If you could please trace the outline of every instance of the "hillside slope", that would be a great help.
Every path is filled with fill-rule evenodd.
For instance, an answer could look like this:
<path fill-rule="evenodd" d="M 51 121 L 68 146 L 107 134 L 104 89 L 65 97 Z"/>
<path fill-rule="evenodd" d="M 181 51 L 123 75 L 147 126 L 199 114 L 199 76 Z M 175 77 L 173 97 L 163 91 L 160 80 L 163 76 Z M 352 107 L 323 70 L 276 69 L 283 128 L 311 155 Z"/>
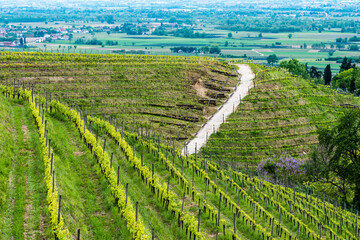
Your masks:
<path fill-rule="evenodd" d="M 0 83 L 5 83 L 9 85 L 18 84 L 22 86 L 33 86 L 38 95 L 52 97 L 81 108 L 94 115 L 111 119 L 119 125 L 135 126 L 154 131 L 168 137 L 175 137 L 184 140 L 197 131 L 206 118 L 215 112 L 217 106 L 227 98 L 238 80 L 235 68 L 212 58 L 164 56 L 97 54 L 67 54 L 24 52 L 0 52 Z"/>
<path fill-rule="evenodd" d="M 263 68 L 257 65 L 252 65 L 253 69 L 256 73 L 255 86 L 247 97 L 243 99 L 237 110 L 230 116 L 217 133 L 212 135 L 202 151 L 209 159 L 211 155 L 218 159 L 235 162 L 240 162 L 244 165 L 251 167 L 256 165 L 260 161 L 269 157 L 277 156 L 285 152 L 297 157 L 306 158 L 313 146 L 317 145 L 317 137 L 316 130 L 318 125 L 323 127 L 332 125 L 347 108 L 360 106 L 360 99 L 349 95 L 343 95 L 325 86 L 315 84 L 299 77 L 293 77 L 284 70 Z"/>
<path fill-rule="evenodd" d="M 38 181 L 39 188 L 46 183 L 48 197 L 42 195 L 43 205 L 32 205 L 36 212 L 12 219 L 11 203 L 17 204 L 16 197 L 24 199 L 28 192 L 23 190 L 13 197 L 5 194 L 5 201 L 10 204 L 10 211 L 2 207 L 0 214 L 8 217 L 1 226 L 2 238 L 27 239 L 46 238 L 53 238 L 52 234 L 56 233 L 60 240 L 76 239 L 77 229 L 81 230 L 81 239 L 133 239 L 150 239 L 153 233 L 155 239 L 218 239 L 222 240 L 241 239 L 247 240 L 260 239 L 282 239 L 286 240 L 301 239 L 356 239 L 359 233 L 356 215 L 326 201 L 321 197 L 295 186 L 285 187 L 254 178 L 202 158 L 194 156 L 183 157 L 180 149 L 173 148 L 170 144 L 147 132 L 133 133 L 116 127 L 109 122 L 73 109 L 55 100 L 48 104 L 52 108 L 43 108 L 46 104 L 45 99 L 32 98 L 31 91 L 20 89 L 15 94 L 26 101 L 13 100 L 14 123 L 19 134 L 13 146 L 22 147 L 25 134 L 21 134 L 21 121 L 26 122 L 39 146 L 40 153 L 35 152 L 34 157 L 39 160 L 38 166 L 45 166 L 42 171 L 32 175 Z M 39 210 L 50 209 L 51 225 L 43 224 L 40 233 L 34 237 L 28 237 L 27 218 L 37 218 Z M 26 166 L 13 161 L 18 172 L 14 172 L 15 179 L 20 180 L 13 185 L 14 189 L 24 189 L 22 170 Z M 12 99 L 14 89 L 1 86 L 2 91 Z M 19 160 L 24 161 L 32 160 L 21 156 L 27 151 L 20 151 Z M 14 221 L 25 228 L 14 230 Z M 60 202 L 62 207 L 59 216 L 57 211 Z M 46 190 L 36 190 L 41 194 L 46 195 Z M 21 211 L 14 211 L 14 216 L 18 216 Z M 3 108 L 11 114 L 10 109 L 0 107 L 1 112 Z M 55 169 L 51 177 L 49 169 Z M 39 128 L 35 129 L 34 118 Z M 54 162 L 49 160 L 54 153 Z M 11 151 L 11 145 L 5 149 Z M 3 124 L 7 126 L 2 117 Z M 52 176 L 53 182 L 49 182 Z"/>

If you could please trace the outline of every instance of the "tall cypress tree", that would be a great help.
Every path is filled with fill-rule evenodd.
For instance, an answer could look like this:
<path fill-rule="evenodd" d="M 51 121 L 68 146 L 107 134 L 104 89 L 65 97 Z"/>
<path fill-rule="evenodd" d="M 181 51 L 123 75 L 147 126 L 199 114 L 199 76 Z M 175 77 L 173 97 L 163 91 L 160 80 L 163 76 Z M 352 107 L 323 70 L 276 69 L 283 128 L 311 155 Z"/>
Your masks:
<path fill-rule="evenodd" d="M 351 93 L 354 93 L 356 88 L 355 83 L 355 79 L 354 74 L 351 78 L 349 90 Z"/>
<path fill-rule="evenodd" d="M 340 67 L 340 72 L 341 72 L 348 69 L 345 68 L 347 68 L 348 62 L 347 57 L 344 57 L 344 58 Z"/>
<path fill-rule="evenodd" d="M 332 78 L 331 67 L 329 63 L 325 68 L 323 76 L 325 84 L 326 85 L 330 85 Z"/>

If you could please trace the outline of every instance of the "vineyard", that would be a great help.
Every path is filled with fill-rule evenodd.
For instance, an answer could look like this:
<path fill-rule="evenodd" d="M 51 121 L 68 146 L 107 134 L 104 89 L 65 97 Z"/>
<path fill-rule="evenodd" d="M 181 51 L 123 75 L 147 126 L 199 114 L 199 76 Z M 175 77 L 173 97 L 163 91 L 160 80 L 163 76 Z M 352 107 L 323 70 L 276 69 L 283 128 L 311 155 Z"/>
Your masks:
<path fill-rule="evenodd" d="M 306 158 L 314 147 L 318 143 L 316 130 L 318 126 L 331 126 L 346 109 L 360 106 L 360 99 L 352 96 L 341 94 L 323 85 L 317 85 L 302 78 L 292 76 L 284 70 L 264 68 L 253 64 L 253 70 L 256 74 L 255 85 L 248 96 L 244 98 L 236 111 L 229 117 L 216 134 L 211 135 L 209 142 L 202 150 L 202 154 L 208 158 L 212 155 L 218 159 L 241 163 L 242 166 L 253 168 L 260 160 L 279 155 L 286 152 L 298 158 Z"/>
<path fill-rule="evenodd" d="M 241 168 L 229 168 L 225 160 L 254 162 L 267 155 L 286 150 L 291 146 L 299 153 L 308 151 L 311 145 L 316 143 L 315 126 L 332 123 L 342 112 L 344 107 L 358 104 L 357 99 L 336 93 L 328 88 L 311 84 L 299 78 L 292 77 L 286 72 L 252 66 L 256 73 L 255 86 L 232 116 L 211 139 L 203 152 L 185 157 L 181 154 L 182 140 L 189 138 L 215 107 L 201 102 L 194 88 L 190 91 L 189 79 L 183 76 L 174 77 L 173 73 L 187 75 L 202 69 L 202 78 L 217 78 L 223 82 L 218 94 L 236 84 L 237 78 L 229 65 L 206 58 L 170 58 L 137 56 L 136 65 L 130 56 L 67 55 L 24 53 L 2 53 L 2 83 L 0 87 L 0 126 L 2 135 L 0 142 L 0 239 L 186 239 L 257 240 L 334 239 L 355 240 L 359 238 L 358 217 L 350 207 L 330 202 L 327 197 L 297 185 L 277 185 L 242 173 Z M 179 115 L 184 110 L 188 119 L 171 120 L 172 125 L 159 125 L 140 110 L 152 101 L 173 106 L 163 110 L 165 114 Z M 129 71 L 126 79 L 116 84 L 106 79 L 118 74 L 105 75 L 119 67 L 124 72 Z M 188 124 L 193 116 L 204 118 L 176 136 L 181 128 L 174 123 Z M 159 66 L 167 64 L 160 72 L 169 72 L 169 80 L 152 76 Z M 108 102 L 91 102 L 101 93 Z M 175 98 L 163 98 L 155 92 L 165 91 Z M 180 102 L 184 105 L 198 106 L 200 109 L 175 107 Z M 156 81 L 146 84 L 145 71 Z M 118 113 L 111 112 L 113 104 L 118 104 Z M 111 97 L 110 92 L 130 95 Z M 170 121 L 168 117 L 159 116 L 158 121 Z M 98 59 L 94 67 L 89 59 Z M 130 93 L 130 87 L 139 88 Z M 82 96 L 85 91 L 90 96 Z"/>
<path fill-rule="evenodd" d="M 114 120 L 119 124 L 140 126 L 158 132 L 167 137 L 174 137 L 185 140 L 198 130 L 208 117 L 216 111 L 216 106 L 220 106 L 225 100 L 238 80 L 235 68 L 224 62 L 220 62 L 212 58 L 129 55 L 36 53 L 37 52 L 0 52 L 0 83 L 6 84 L 12 84 L 34 88 L 37 93 L 53 99 L 60 99 L 64 102 L 81 108 L 94 115 Z"/>

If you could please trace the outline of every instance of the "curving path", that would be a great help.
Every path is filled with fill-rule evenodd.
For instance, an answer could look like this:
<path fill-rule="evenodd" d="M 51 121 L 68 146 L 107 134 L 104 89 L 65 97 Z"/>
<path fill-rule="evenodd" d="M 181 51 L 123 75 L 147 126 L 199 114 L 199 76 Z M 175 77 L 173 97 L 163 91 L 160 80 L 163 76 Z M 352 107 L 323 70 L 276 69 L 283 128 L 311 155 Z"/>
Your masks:
<path fill-rule="evenodd" d="M 239 71 L 238 69 L 240 83 L 236 86 L 234 91 L 229 98 L 223 105 L 219 107 L 218 111 L 204 124 L 196 134 L 194 138 L 188 142 L 183 149 L 183 153 L 192 154 L 196 151 L 198 152 L 201 147 L 205 145 L 210 135 L 217 131 L 223 122 L 237 107 L 242 99 L 248 94 L 248 90 L 253 87 L 253 80 L 255 76 L 251 69 L 249 65 L 245 64 L 237 64 Z"/>

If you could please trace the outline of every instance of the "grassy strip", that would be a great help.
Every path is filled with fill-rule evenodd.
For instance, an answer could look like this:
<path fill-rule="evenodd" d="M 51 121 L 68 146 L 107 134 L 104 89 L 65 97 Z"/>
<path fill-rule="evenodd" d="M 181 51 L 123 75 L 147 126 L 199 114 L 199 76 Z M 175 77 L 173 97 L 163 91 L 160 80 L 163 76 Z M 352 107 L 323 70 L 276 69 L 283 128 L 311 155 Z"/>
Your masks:
<path fill-rule="evenodd" d="M 111 194 L 107 181 L 91 153 L 81 140 L 78 132 L 71 122 L 70 122 L 58 113 L 52 113 L 47 116 L 49 129 L 49 133 L 56 156 L 54 164 L 54 167 L 58 181 L 59 189 L 63 196 L 63 205 L 62 214 L 64 217 L 64 224 L 75 237 L 77 229 L 81 229 L 81 236 L 85 239 L 127 239 L 131 238 L 131 234 L 126 228 L 126 223 L 119 212 L 115 204 L 115 199 Z"/>

